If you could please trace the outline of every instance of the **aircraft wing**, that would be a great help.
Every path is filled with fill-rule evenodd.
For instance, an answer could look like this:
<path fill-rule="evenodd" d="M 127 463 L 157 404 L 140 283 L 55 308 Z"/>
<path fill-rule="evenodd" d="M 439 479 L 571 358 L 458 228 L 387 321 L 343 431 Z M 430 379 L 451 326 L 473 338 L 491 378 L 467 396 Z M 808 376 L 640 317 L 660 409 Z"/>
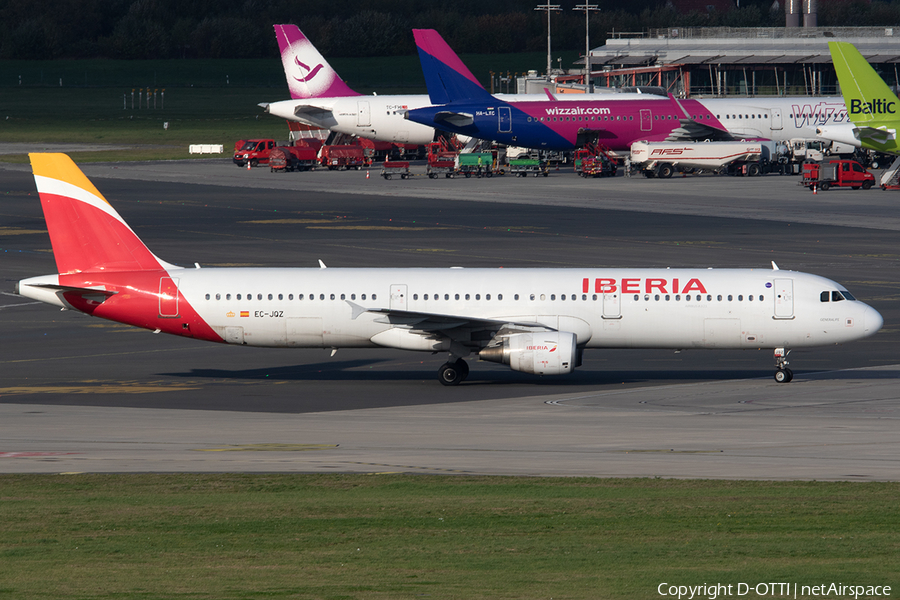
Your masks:
<path fill-rule="evenodd" d="M 369 309 L 347 300 L 353 311 L 352 320 L 364 313 L 371 313 L 381 315 L 375 321 L 408 330 L 425 338 L 444 336 L 448 337 L 456 348 L 456 353 L 462 356 L 467 355 L 470 347 L 485 347 L 493 338 L 520 333 L 557 331 L 554 329 L 535 322 L 518 322 L 513 320 L 477 318 L 467 316 L 420 312 L 383 308 Z M 478 336 L 472 334 L 477 331 L 486 332 L 486 335 Z"/>
<path fill-rule="evenodd" d="M 449 111 L 440 111 L 435 114 L 434 121 L 439 122 L 443 121 L 457 127 L 463 127 L 471 125 L 474 123 L 474 119 L 473 115 L 469 113 Z"/>
<path fill-rule="evenodd" d="M 739 139 L 726 130 L 700 122 L 692 118 L 690 114 L 674 96 L 669 93 L 669 99 L 685 117 L 679 119 L 680 126 L 672 131 L 665 140 L 675 142 L 687 142 L 704 140 L 719 141 L 732 141 Z"/>
<path fill-rule="evenodd" d="M 348 301 L 353 309 L 353 319 L 357 318 L 361 314 L 365 312 L 384 315 L 375 321 L 425 332 L 448 332 L 454 329 L 487 329 L 498 330 L 503 329 L 507 332 L 544 331 L 554 331 L 556 330 L 534 322 L 519 322 L 502 319 L 477 318 L 466 316 L 418 312 L 384 308 L 369 309 Z"/>
<path fill-rule="evenodd" d="M 732 141 L 738 139 L 726 130 L 720 129 L 704 123 L 701 123 L 692 119 L 680 119 L 680 126 L 672 131 L 666 138 L 665 141 L 680 142 L 687 142 L 703 140 L 722 141 Z"/>

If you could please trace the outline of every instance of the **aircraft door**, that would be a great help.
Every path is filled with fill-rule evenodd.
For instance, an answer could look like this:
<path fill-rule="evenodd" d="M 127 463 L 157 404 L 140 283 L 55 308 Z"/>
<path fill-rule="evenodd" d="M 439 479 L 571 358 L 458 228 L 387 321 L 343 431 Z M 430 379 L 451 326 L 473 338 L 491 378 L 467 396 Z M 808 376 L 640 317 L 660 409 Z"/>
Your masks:
<path fill-rule="evenodd" d="M 390 303 L 390 308 L 394 310 L 407 310 L 407 285 L 401 284 L 391 284 Z"/>
<path fill-rule="evenodd" d="M 602 298 L 603 302 L 603 308 L 602 319 L 618 319 L 622 318 L 621 311 L 620 293 L 616 292 L 611 292 L 607 293 L 604 293 Z"/>
<path fill-rule="evenodd" d="M 498 112 L 498 132 L 503 133 L 507 133 L 511 132 L 511 109 L 508 107 L 499 107 Z"/>
<path fill-rule="evenodd" d="M 650 109 L 641 109 L 640 111 L 641 131 L 651 131 L 652 127 L 652 114 Z"/>
<path fill-rule="evenodd" d="M 178 306 L 178 278 L 161 277 L 160 281 L 159 292 L 159 317 L 164 318 L 175 318 L 179 317 Z"/>
<path fill-rule="evenodd" d="M 370 105 L 368 101 L 358 101 L 358 121 L 357 125 L 363 127 L 367 127 L 371 126 L 371 114 Z"/>
<path fill-rule="evenodd" d="M 789 319 L 793 318 L 793 279 L 774 279 L 775 292 L 774 305 L 774 317 L 777 319 Z"/>
<path fill-rule="evenodd" d="M 782 113 L 780 108 L 771 108 L 771 114 L 772 130 L 783 130 L 783 124 Z"/>

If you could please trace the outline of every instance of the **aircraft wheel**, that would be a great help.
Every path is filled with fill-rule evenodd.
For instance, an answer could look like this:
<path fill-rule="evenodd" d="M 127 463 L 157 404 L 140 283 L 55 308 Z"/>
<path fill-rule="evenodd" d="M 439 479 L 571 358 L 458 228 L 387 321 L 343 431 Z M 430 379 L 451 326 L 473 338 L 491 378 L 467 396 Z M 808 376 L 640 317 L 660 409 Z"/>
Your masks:
<path fill-rule="evenodd" d="M 819 186 L 819 190 L 825 192 L 823 191 L 828 191 L 830 188 L 830 183 L 826 182 L 822 182 Z"/>
<path fill-rule="evenodd" d="M 873 182 L 871 181 L 864 181 L 862 184 L 862 189 L 865 190 L 869 190 L 873 186 Z"/>
<path fill-rule="evenodd" d="M 458 361 L 453 363 L 448 362 L 441 366 L 438 373 L 438 378 L 441 384 L 445 386 L 455 386 L 462 382 L 465 378 L 467 369 L 467 365 L 464 361 Z M 466 367 L 465 370 L 459 365 L 461 364 Z"/>
<path fill-rule="evenodd" d="M 779 383 L 787 383 L 791 381 L 793 377 L 793 372 L 789 369 L 776 369 L 774 376 L 775 381 Z"/>

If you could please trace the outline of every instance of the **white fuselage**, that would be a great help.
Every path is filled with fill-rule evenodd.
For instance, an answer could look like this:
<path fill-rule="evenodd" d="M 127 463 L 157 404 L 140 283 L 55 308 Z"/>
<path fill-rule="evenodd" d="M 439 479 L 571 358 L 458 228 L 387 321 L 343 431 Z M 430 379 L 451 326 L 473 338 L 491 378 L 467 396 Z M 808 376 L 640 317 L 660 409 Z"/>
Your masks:
<path fill-rule="evenodd" d="M 387 142 L 425 144 L 433 140 L 434 128 L 404 119 L 405 111 L 431 106 L 428 95 L 391 95 L 387 96 L 355 96 L 332 98 L 315 98 L 274 102 L 266 105 L 266 112 L 279 117 L 334 131 Z M 719 125 L 736 136 L 782 141 L 795 138 L 815 139 L 817 127 L 849 122 L 843 100 L 838 97 L 788 97 L 784 98 L 718 98 L 697 100 L 717 119 Z M 625 100 L 645 100 L 654 117 L 667 119 L 673 129 L 679 126 L 678 119 L 683 118 L 666 98 L 634 93 L 610 94 L 560 94 L 555 101 L 570 103 L 612 103 Z M 507 102 L 547 102 L 547 96 L 542 94 L 498 95 L 498 99 Z M 584 125 L 589 128 L 610 129 L 625 128 L 634 123 L 606 121 Z M 640 132 L 635 132 L 635 140 L 640 139 Z"/>
<path fill-rule="evenodd" d="M 744 269 L 266 269 L 203 268 L 169 270 L 181 294 L 203 320 L 227 343 L 272 347 L 387 347 L 426 351 L 449 350 L 451 341 L 445 332 L 466 330 L 465 319 L 492 319 L 498 323 L 529 324 L 575 334 L 580 348 L 791 348 L 842 343 L 869 336 L 881 327 L 882 317 L 865 303 L 833 295 L 849 294 L 836 282 L 814 275 L 782 270 Z M 33 284 L 57 283 L 55 275 L 20 281 L 20 294 L 64 307 L 59 294 Z M 474 352 L 488 343 L 493 331 L 473 339 L 455 339 Z M 125 294 L 117 294 L 105 302 L 120 302 Z"/>
<path fill-rule="evenodd" d="M 406 111 L 432 105 L 429 96 L 420 95 L 367 95 L 327 98 L 292 99 L 264 104 L 266 112 L 275 116 L 320 128 L 380 141 L 421 145 L 432 142 L 434 138 L 434 128 L 406 120 L 404 116 Z M 565 102 L 593 100 L 617 100 L 634 99 L 649 96 L 641 93 L 607 93 L 603 94 L 559 94 L 557 100 Z M 505 95 L 499 94 L 498 98 L 511 102 L 546 101 L 549 97 L 545 94 L 519 94 Z"/>

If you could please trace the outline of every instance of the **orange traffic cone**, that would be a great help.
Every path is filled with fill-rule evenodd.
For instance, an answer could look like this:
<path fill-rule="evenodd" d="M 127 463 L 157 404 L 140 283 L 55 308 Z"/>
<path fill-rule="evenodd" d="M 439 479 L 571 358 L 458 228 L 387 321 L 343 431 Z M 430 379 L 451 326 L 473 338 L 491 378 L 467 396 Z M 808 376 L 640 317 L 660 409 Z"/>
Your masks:
<path fill-rule="evenodd" d="M 817 185 L 815 184 L 813 184 L 813 194 L 816 195 L 817 193 Z"/>
<path fill-rule="evenodd" d="M 251 168 L 251 163 L 248 159 L 247 164 L 247 170 L 250 170 Z"/>
<path fill-rule="evenodd" d="M 370 177 L 370 173 L 368 169 L 367 168 L 366 175 L 366 179 L 369 179 Z"/>

